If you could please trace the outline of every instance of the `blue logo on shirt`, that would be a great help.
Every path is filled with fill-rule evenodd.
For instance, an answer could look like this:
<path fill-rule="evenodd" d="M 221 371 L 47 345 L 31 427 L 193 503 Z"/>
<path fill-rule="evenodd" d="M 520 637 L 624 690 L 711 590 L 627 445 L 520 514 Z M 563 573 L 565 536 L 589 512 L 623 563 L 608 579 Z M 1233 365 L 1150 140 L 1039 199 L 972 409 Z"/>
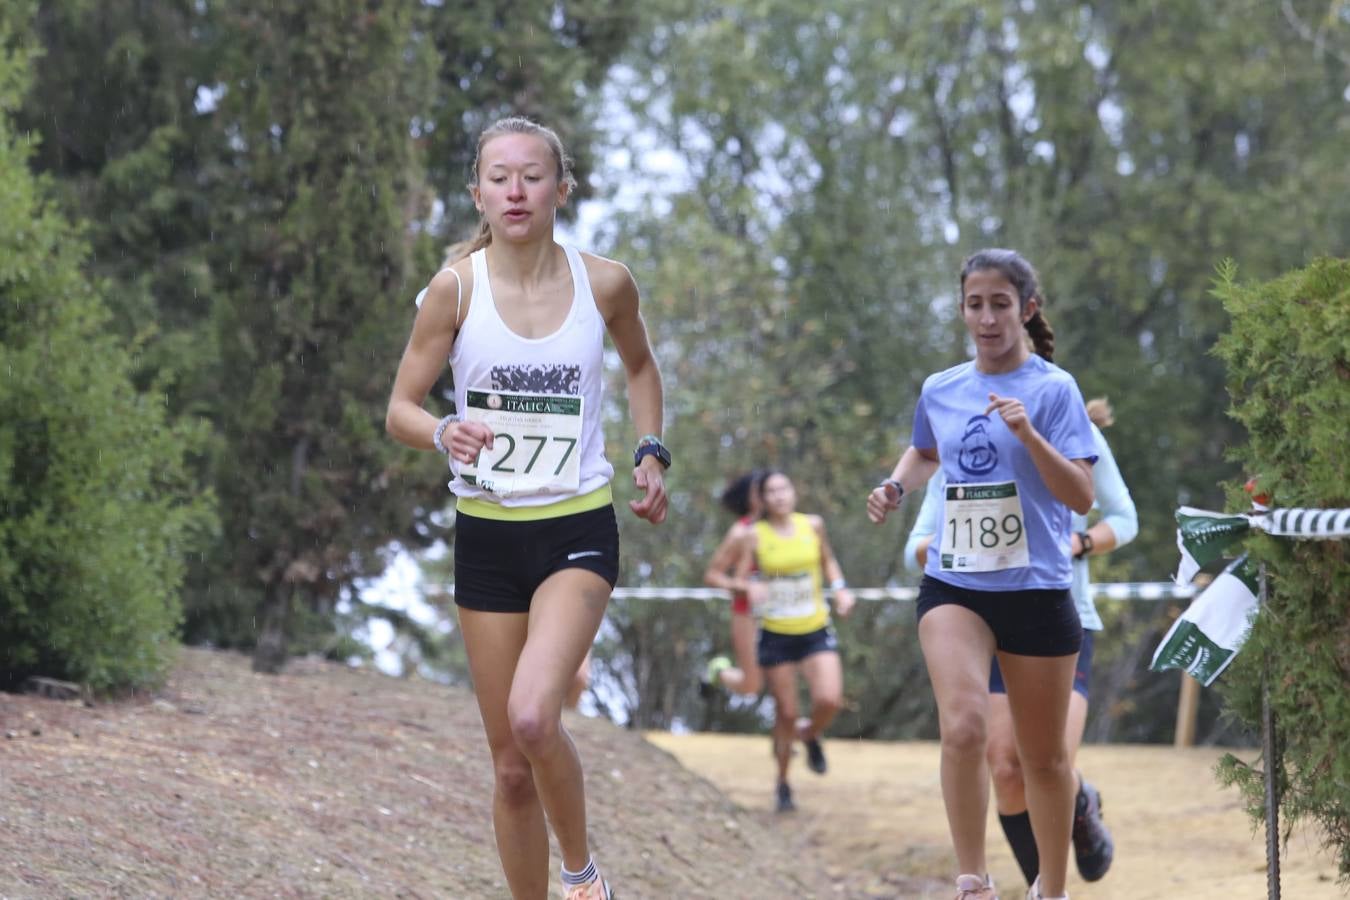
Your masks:
<path fill-rule="evenodd" d="M 998 464 L 998 452 L 988 433 L 989 416 L 985 415 L 977 415 L 970 418 L 967 422 L 957 463 L 963 471 L 972 476 L 983 476 L 992 471 Z"/>

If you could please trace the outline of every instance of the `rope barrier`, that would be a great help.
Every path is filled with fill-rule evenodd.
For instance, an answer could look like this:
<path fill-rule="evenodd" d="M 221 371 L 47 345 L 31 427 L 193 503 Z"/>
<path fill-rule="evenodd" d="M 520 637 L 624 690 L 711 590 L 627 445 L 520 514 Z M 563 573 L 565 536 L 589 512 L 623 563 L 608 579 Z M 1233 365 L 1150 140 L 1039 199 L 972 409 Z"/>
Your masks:
<path fill-rule="evenodd" d="M 1192 585 L 1178 585 L 1171 582 L 1093 583 L 1092 588 L 1094 599 L 1123 600 L 1160 600 L 1193 598 L 1198 591 Z M 731 593 L 721 589 L 704 587 L 618 587 L 611 593 L 614 600 L 677 600 L 730 601 Z M 852 588 L 852 592 L 857 600 L 880 601 L 915 601 L 919 589 L 909 586 Z"/>

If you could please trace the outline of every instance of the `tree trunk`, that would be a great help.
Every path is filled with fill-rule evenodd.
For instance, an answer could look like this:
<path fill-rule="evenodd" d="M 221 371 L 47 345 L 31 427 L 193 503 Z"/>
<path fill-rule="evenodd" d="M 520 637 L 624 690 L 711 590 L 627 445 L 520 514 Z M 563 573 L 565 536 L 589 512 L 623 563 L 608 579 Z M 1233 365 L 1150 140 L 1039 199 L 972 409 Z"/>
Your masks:
<path fill-rule="evenodd" d="M 290 586 L 283 584 L 273 584 L 268 587 L 262 615 L 262 625 L 259 632 L 253 659 L 253 671 L 269 674 L 279 674 L 287 661 L 287 632 L 292 600 Z"/>

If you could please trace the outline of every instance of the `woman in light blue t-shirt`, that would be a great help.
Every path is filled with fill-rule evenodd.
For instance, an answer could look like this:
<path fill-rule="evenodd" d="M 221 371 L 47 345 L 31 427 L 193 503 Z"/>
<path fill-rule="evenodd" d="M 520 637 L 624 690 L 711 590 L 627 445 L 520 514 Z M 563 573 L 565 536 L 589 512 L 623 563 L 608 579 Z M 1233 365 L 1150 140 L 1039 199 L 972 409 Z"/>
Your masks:
<path fill-rule="evenodd" d="M 997 900 L 986 866 L 985 827 L 990 792 L 986 757 L 991 659 L 997 657 L 1006 684 L 1041 871 L 1028 900 L 1063 899 L 1076 786 L 1064 735 L 1082 629 L 1072 596 L 1071 514 L 1086 514 L 1094 501 L 1092 466 L 1098 454 L 1082 397 L 1072 376 L 1053 364 L 1054 335 L 1041 310 L 1044 301 L 1033 267 L 1013 250 L 981 250 L 967 259 L 961 270 L 961 313 L 976 350 L 975 359 L 927 378 L 915 410 L 912 440 L 890 476 L 868 495 L 867 508 L 871 521 L 881 524 L 906 493 L 917 493 L 939 469 L 944 483 L 936 546 L 929 552 L 917 605 L 919 638 L 939 712 L 942 789 L 959 870 L 956 882 L 957 900 Z"/>
<path fill-rule="evenodd" d="M 1094 508 L 1100 510 L 1100 519 L 1090 525 L 1086 517 L 1074 514 L 1072 544 L 1074 581 L 1071 589 L 1084 631 L 1070 701 L 1066 733 L 1071 762 L 1075 758 L 1083 737 L 1089 705 L 1094 633 L 1102 628 L 1089 584 L 1088 556 L 1104 554 L 1133 540 L 1138 530 L 1137 510 L 1101 430 L 1114 422 L 1109 402 L 1099 397 L 1086 404 L 1100 458 L 1093 467 Z M 1028 884 L 1034 883 L 1040 866 L 1025 799 L 1024 783 L 1003 679 L 995 659 L 989 683 L 990 697 L 988 756 L 1000 825 Z M 1113 860 L 1114 842 L 1102 819 L 1100 792 L 1078 772 L 1072 840 L 1074 856 L 1080 876 L 1088 882 L 1104 878 Z M 929 480 L 923 502 L 904 549 L 904 564 L 909 570 L 923 572 L 929 548 L 936 534 L 942 505 L 942 479 L 937 475 Z"/>

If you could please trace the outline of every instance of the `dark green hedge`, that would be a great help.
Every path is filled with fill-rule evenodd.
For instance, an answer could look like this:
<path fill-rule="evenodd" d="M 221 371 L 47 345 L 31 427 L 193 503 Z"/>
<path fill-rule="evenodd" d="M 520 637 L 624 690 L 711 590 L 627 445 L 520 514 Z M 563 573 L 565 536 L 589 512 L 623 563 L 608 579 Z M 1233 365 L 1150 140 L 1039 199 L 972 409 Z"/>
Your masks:
<path fill-rule="evenodd" d="M 50 205 L 43 184 L 28 172 L 28 136 L 13 133 L 11 114 L 25 86 L 31 59 L 15 41 L 16 22 L 0 17 L 0 688 L 16 688 L 31 674 L 78 681 L 99 692 L 137 689 L 157 684 L 171 658 L 180 618 L 179 595 L 188 543 L 208 522 L 208 504 L 189 484 L 183 457 L 200 438 L 191 429 L 172 423 L 164 413 L 161 390 L 136 391 L 130 377 L 132 354 L 111 335 L 99 290 L 80 273 L 86 251 L 75 229 Z"/>
<path fill-rule="evenodd" d="M 1233 320 L 1231 329 L 1215 351 L 1227 363 L 1233 416 L 1248 429 L 1249 442 L 1231 452 L 1277 507 L 1350 508 L 1350 260 L 1321 259 L 1266 284 L 1240 284 L 1232 264 L 1222 267 L 1217 291 Z M 1283 750 L 1281 815 L 1287 825 L 1307 818 L 1319 823 L 1338 858 L 1341 881 L 1350 881 L 1350 541 L 1301 541 L 1258 534 L 1247 542 L 1253 556 L 1267 566 L 1269 598 L 1256 621 L 1249 641 L 1224 679 L 1226 696 L 1235 715 L 1258 727 L 1260 719 L 1262 678 L 1267 672 Z M 1263 767 L 1267 760 L 1251 766 L 1231 757 L 1221 765 L 1221 778 L 1240 787 L 1254 816 L 1264 816 Z M 1230 490 L 1231 509 L 1247 508 L 1248 500 L 1238 486 Z"/>

